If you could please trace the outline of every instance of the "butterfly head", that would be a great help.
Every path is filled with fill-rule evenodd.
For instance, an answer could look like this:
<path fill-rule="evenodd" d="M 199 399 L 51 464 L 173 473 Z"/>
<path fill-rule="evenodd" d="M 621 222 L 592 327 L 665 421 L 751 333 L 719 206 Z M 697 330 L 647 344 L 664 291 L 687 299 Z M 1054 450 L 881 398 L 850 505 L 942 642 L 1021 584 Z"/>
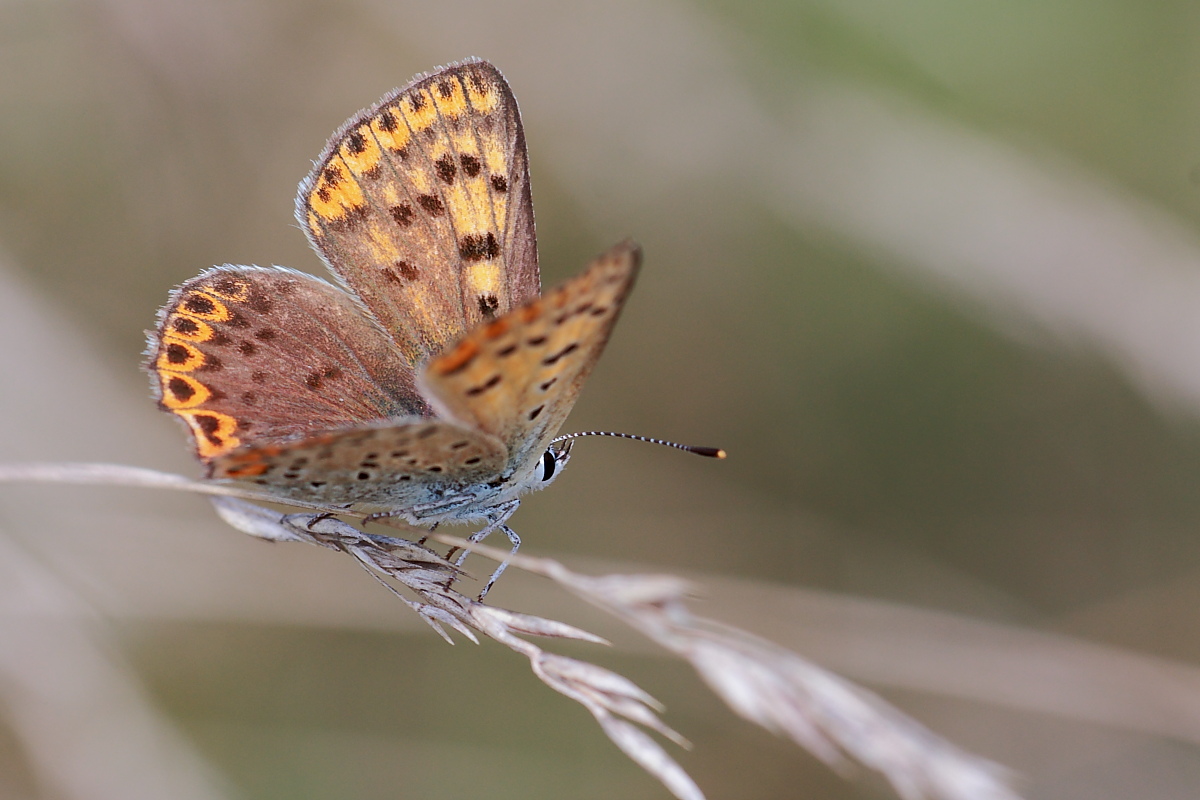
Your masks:
<path fill-rule="evenodd" d="M 569 441 L 554 443 L 544 452 L 527 479 L 523 482 L 522 491 L 535 491 L 544 488 L 556 479 L 566 466 L 570 459 L 573 442 Z"/>

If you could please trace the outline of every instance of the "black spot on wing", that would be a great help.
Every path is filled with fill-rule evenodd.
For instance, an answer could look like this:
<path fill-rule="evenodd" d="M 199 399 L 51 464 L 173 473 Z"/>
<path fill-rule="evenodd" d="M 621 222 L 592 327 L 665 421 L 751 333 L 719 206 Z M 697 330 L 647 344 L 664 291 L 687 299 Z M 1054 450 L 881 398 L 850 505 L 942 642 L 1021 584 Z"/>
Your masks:
<path fill-rule="evenodd" d="M 502 380 L 502 376 L 498 373 L 492 376 L 485 382 L 469 389 L 465 392 L 468 396 L 475 397 L 480 395 L 498 385 Z"/>
<path fill-rule="evenodd" d="M 171 321 L 171 327 L 177 332 L 184 335 L 195 335 L 199 330 L 199 325 L 193 320 L 182 317 L 177 317 Z"/>
<path fill-rule="evenodd" d="M 179 377 L 172 377 L 168 382 L 168 389 L 178 402 L 185 402 L 191 399 L 195 395 L 195 390 L 189 382 Z"/>
<path fill-rule="evenodd" d="M 213 313 L 216 308 L 215 304 L 211 299 L 204 295 L 195 293 L 188 296 L 182 305 L 185 311 L 198 315 L 208 315 Z"/>
<path fill-rule="evenodd" d="M 172 364 L 182 364 L 188 361 L 190 354 L 189 349 L 177 343 L 171 343 L 167 345 L 166 352 L 167 361 Z"/>
<path fill-rule="evenodd" d="M 469 234 L 462 237 L 459 244 L 460 256 L 467 261 L 478 261 L 495 259 L 499 255 L 500 249 L 499 244 L 494 234 L 490 231 L 485 234 Z"/>
<path fill-rule="evenodd" d="M 389 208 L 389 212 L 396 224 L 403 228 L 409 227 L 414 223 L 415 213 L 410 204 L 406 203 L 403 203 Z"/>
<path fill-rule="evenodd" d="M 453 184 L 457 173 L 457 168 L 451 155 L 446 153 L 435 162 L 435 170 L 440 180 L 447 184 Z"/>
<path fill-rule="evenodd" d="M 499 307 L 499 300 L 494 294 L 485 294 L 478 297 L 478 305 L 481 315 L 489 318 L 494 316 Z"/>
<path fill-rule="evenodd" d="M 215 416 L 207 414 L 197 414 L 193 418 L 198 426 L 205 435 L 208 440 L 215 445 L 223 444 L 223 440 L 215 435 L 220 428 L 220 419 Z"/>
<path fill-rule="evenodd" d="M 543 359 L 542 364 L 545 366 L 552 366 L 565 357 L 578 349 L 579 343 L 572 343 L 561 350 Z"/>
<path fill-rule="evenodd" d="M 441 216 L 445 214 L 445 208 L 440 198 L 435 195 L 426 194 L 424 195 L 419 195 L 417 199 L 419 205 L 428 213 L 433 216 Z"/>
<path fill-rule="evenodd" d="M 367 148 L 366 138 L 360 130 L 355 130 L 349 134 L 346 140 L 348 149 L 352 154 L 357 155 L 363 153 Z"/>

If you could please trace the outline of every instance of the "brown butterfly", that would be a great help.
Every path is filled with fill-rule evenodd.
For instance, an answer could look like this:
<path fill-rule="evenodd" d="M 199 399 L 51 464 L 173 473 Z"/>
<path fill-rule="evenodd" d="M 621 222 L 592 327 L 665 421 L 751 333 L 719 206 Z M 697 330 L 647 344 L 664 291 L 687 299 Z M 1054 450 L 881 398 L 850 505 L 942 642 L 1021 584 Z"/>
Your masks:
<path fill-rule="evenodd" d="M 243 483 L 280 502 L 371 512 L 427 527 L 444 521 L 485 523 L 473 541 L 499 528 L 520 544 L 506 522 L 525 492 L 546 486 L 570 459 L 570 438 L 554 439 L 603 349 L 636 276 L 641 250 L 630 241 L 613 247 L 577 276 L 541 296 L 525 140 L 515 99 L 500 72 L 487 62 L 472 59 L 418 78 L 343 124 L 299 188 L 296 214 L 310 241 L 341 285 L 287 269 L 234 266 L 212 268 L 174 290 L 149 337 L 148 366 L 160 406 L 185 422 L 210 479 Z"/>

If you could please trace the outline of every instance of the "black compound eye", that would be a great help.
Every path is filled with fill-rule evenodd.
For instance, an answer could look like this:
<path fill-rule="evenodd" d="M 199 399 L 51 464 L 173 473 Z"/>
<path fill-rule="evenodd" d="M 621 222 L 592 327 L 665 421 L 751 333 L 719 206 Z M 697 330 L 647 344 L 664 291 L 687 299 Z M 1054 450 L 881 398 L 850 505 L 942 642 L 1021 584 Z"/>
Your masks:
<path fill-rule="evenodd" d="M 552 450 L 547 450 L 543 457 L 542 472 L 541 481 L 549 481 L 554 475 L 557 468 L 557 461 Z"/>

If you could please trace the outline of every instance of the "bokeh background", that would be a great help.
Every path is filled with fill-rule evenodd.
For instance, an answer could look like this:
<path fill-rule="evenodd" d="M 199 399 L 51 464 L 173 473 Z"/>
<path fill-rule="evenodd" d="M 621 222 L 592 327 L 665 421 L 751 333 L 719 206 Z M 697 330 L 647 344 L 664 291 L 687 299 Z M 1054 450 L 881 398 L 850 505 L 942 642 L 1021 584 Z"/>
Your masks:
<path fill-rule="evenodd" d="M 647 251 L 643 277 L 567 428 L 624 430 L 727 448 L 725 463 L 614 440 L 581 441 L 568 473 L 514 518 L 529 553 L 555 555 L 584 570 L 675 571 L 702 583 L 699 611 L 757 631 L 873 688 L 951 740 L 1011 767 L 1028 798 L 1187 798 L 1200 790 L 1200 7 L 1190 2 L 1048 0 L 1040 3 L 682 0 L 387 3 L 383 0 L 7 0 L 0 4 L 0 460 L 109 461 L 197 474 L 176 424 L 155 410 L 139 367 L 144 331 L 171 287 L 213 263 L 279 264 L 321 271 L 291 217 L 294 188 L 335 126 L 414 74 L 472 54 L 492 59 L 510 78 L 526 123 L 545 283 L 563 279 L 612 242 L 633 235 Z M 0 795 L 6 798 L 664 798 L 665 791 L 612 748 L 582 709 L 542 687 L 512 653 L 493 645 L 448 647 L 347 559 L 301 546 L 270 546 L 222 527 L 204 500 L 125 489 L 0 486 Z M 679 759 L 712 797 L 891 798 L 884 783 L 859 771 L 847 783 L 807 755 L 732 716 L 681 666 L 527 576 L 510 573 L 491 597 L 497 604 L 566 618 L 618 639 L 617 649 L 566 648 L 625 673 L 669 705 L 667 720 L 697 745 Z"/>

